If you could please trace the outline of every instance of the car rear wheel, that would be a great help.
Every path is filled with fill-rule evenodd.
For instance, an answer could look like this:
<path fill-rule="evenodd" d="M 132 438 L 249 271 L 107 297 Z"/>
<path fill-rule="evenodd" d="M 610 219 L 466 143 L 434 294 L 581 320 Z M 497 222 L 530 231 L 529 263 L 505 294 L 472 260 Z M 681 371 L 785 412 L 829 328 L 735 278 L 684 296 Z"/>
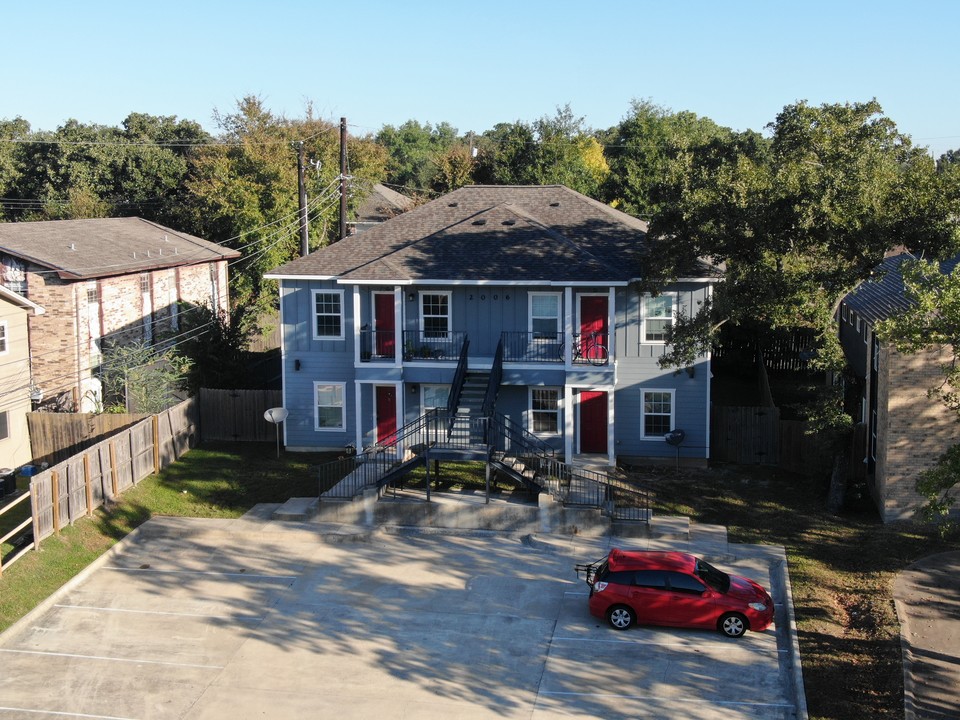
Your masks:
<path fill-rule="evenodd" d="M 739 638 L 744 634 L 748 626 L 748 622 L 744 616 L 737 613 L 729 613 L 722 616 L 718 623 L 718 629 L 725 635 L 732 638 Z"/>
<path fill-rule="evenodd" d="M 621 630 L 625 630 L 632 626 L 635 622 L 635 617 L 633 612 L 629 607 L 622 605 L 615 605 L 608 610 L 607 615 L 608 622 L 614 629 Z"/>

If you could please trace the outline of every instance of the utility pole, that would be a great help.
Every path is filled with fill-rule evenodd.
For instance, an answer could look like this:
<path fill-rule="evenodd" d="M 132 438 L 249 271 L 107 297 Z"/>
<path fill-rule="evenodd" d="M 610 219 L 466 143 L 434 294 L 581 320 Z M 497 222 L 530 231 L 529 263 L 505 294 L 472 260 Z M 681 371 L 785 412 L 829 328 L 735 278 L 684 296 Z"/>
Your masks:
<path fill-rule="evenodd" d="M 298 180 L 299 202 L 300 235 L 301 243 L 301 257 L 305 256 L 309 254 L 309 245 L 307 203 L 305 180 L 304 155 L 304 144 L 301 140 L 298 144 Z"/>
<path fill-rule="evenodd" d="M 341 117 L 340 122 L 340 195 L 339 218 L 339 239 L 346 237 L 347 203 L 347 121 L 345 117 Z"/>

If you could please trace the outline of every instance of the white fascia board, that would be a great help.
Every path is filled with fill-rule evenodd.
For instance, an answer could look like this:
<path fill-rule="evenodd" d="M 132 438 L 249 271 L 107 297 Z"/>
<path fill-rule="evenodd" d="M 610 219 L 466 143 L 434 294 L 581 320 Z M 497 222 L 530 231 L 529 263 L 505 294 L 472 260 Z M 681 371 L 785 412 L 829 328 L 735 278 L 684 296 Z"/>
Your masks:
<path fill-rule="evenodd" d="M 715 283 L 723 281 L 724 277 L 681 277 L 672 282 L 698 282 Z"/>
<path fill-rule="evenodd" d="M 291 280 L 295 281 L 306 280 L 319 280 L 324 281 L 336 279 L 337 275 L 292 275 L 270 274 L 269 273 L 264 275 L 264 279 L 285 280 Z"/>
<path fill-rule="evenodd" d="M 543 286 L 563 287 L 572 286 L 595 287 L 599 285 L 614 287 L 625 287 L 630 284 L 625 281 L 599 281 L 595 282 L 579 281 L 565 281 L 497 280 L 447 280 L 437 279 L 373 280 L 355 280 L 348 278 L 341 278 L 338 283 L 348 285 L 370 285 L 385 286 L 390 285 L 413 286 L 436 286 L 440 287 L 459 286 L 477 287 L 482 286 L 515 286 L 520 287 Z"/>

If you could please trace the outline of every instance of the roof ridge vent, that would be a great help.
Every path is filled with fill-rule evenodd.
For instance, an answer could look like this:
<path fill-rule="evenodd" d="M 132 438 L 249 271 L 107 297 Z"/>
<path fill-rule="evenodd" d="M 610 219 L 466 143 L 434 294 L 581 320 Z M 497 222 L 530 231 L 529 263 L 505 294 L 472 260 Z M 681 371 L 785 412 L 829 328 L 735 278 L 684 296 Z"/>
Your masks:
<path fill-rule="evenodd" d="M 69 246 L 69 250 L 72 251 L 76 251 L 76 247 L 75 243 L 71 242 Z"/>
<path fill-rule="evenodd" d="M 516 221 L 512 219 L 507 219 L 502 221 L 502 225 L 507 226 L 512 226 L 516 224 Z"/>
<path fill-rule="evenodd" d="M 480 219 L 474 220 L 472 224 L 476 226 L 481 226 L 485 225 L 487 221 L 485 220 L 487 219 Z"/>
<path fill-rule="evenodd" d="M 453 202 L 448 203 L 448 207 L 455 208 L 459 206 L 459 203 L 455 201 Z"/>
<path fill-rule="evenodd" d="M 554 201 L 549 204 L 551 208 L 552 207 L 558 207 L 560 206 L 560 202 L 558 201 Z"/>

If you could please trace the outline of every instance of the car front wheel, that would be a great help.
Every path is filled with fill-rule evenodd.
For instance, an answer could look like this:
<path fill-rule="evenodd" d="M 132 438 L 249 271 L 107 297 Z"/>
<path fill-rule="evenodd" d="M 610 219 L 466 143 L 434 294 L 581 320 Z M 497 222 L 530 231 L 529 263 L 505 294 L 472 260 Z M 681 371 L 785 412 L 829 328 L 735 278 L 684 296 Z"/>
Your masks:
<path fill-rule="evenodd" d="M 718 626 L 719 630 L 725 635 L 732 638 L 739 638 L 746 632 L 748 623 L 745 617 L 736 613 L 730 613 L 722 616 L 719 621 Z"/>
<path fill-rule="evenodd" d="M 607 615 L 608 622 L 614 629 L 621 630 L 626 630 L 634 624 L 635 620 L 633 611 L 628 607 L 621 605 L 615 605 L 608 610 Z"/>

